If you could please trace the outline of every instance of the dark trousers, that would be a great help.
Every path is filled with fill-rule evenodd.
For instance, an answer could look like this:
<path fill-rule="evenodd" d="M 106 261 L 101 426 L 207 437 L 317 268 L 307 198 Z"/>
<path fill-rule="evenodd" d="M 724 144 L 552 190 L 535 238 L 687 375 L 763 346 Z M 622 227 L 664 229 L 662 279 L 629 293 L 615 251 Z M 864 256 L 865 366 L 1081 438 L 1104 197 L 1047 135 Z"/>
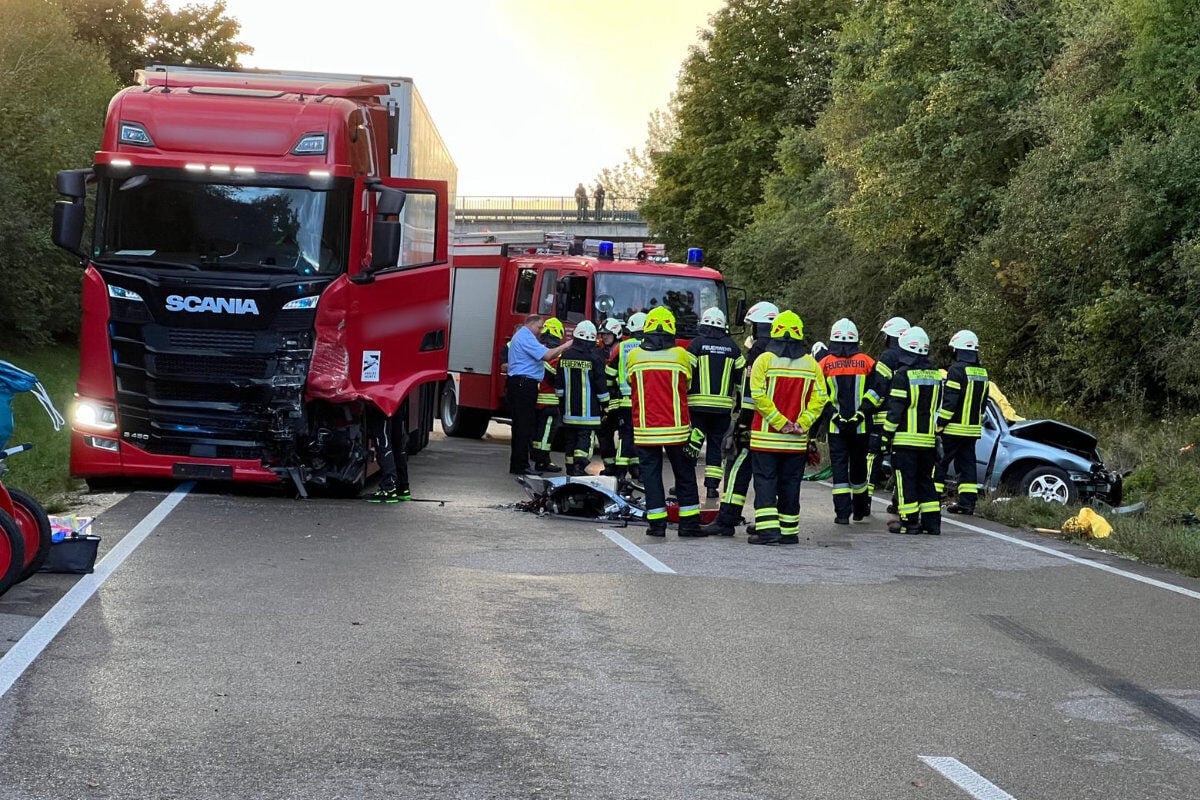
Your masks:
<path fill-rule="evenodd" d="M 942 434 L 943 456 L 938 466 L 935 476 L 935 487 L 939 493 L 943 493 L 945 481 L 951 465 L 955 468 L 958 484 L 958 504 L 968 511 L 974 511 L 979 491 L 976 452 L 977 438 Z"/>
<path fill-rule="evenodd" d="M 506 400 L 512 424 L 512 436 L 510 456 L 510 472 L 523 472 L 529 468 L 529 457 L 536 420 L 536 402 L 539 381 L 532 378 L 516 376 L 508 376 L 506 383 Z"/>
<path fill-rule="evenodd" d="M 722 478 L 722 461 L 724 437 L 728 432 L 732 422 L 730 411 L 692 409 L 690 413 L 692 425 L 703 432 L 705 436 L 705 457 L 704 486 L 714 488 L 719 486 Z"/>
<path fill-rule="evenodd" d="M 534 438 L 532 445 L 532 453 L 535 464 L 540 465 L 550 464 L 553 441 L 561 423 L 561 412 L 558 406 L 538 407 L 536 411 Z"/>
<path fill-rule="evenodd" d="M 617 418 L 617 445 L 615 461 L 619 474 L 623 476 L 627 468 L 638 463 L 638 454 L 634 442 L 634 434 L 632 416 L 632 409 L 628 407 L 622 407 L 614 411 L 612 415 Z"/>
<path fill-rule="evenodd" d="M 647 520 L 652 528 L 666 527 L 666 497 L 663 475 L 664 460 L 669 460 L 675 481 L 676 495 L 679 502 L 679 514 L 680 524 L 694 526 L 699 522 L 700 504 L 698 488 L 695 476 L 695 463 L 684 453 L 684 444 L 664 446 L 638 446 L 642 482 L 645 489 Z"/>
<path fill-rule="evenodd" d="M 775 535 L 797 535 L 799 526 L 799 496 L 804 468 L 807 458 L 807 452 L 776 452 L 752 450 L 752 457 L 755 499 L 755 533 L 771 538 Z"/>
<path fill-rule="evenodd" d="M 606 470 L 611 473 L 616 465 L 616 459 L 618 447 L 617 440 L 620 420 L 616 412 L 606 412 L 597 431 L 599 453 Z"/>
<path fill-rule="evenodd" d="M 933 478 L 937 459 L 935 448 L 918 448 L 898 447 L 893 449 L 891 460 L 896 482 L 898 512 L 905 527 L 916 527 L 935 532 L 940 532 L 940 502 Z"/>
<path fill-rule="evenodd" d="M 403 418 L 392 419 L 374 406 L 368 408 L 366 423 L 369 437 L 373 440 L 376 456 L 380 469 L 380 486 L 385 489 L 395 486 L 402 490 L 409 490 L 409 478 L 407 464 L 407 424 Z"/>
<path fill-rule="evenodd" d="M 870 498 L 868 491 L 868 451 L 869 435 L 864 433 L 849 432 L 845 433 L 830 433 L 828 437 L 833 484 L 833 499 L 835 514 L 838 518 L 849 518 L 852 514 L 864 516 L 869 512 Z"/>
<path fill-rule="evenodd" d="M 565 460 L 569 463 L 573 462 L 578 467 L 585 468 L 589 464 L 592 452 L 592 436 L 598 429 L 593 426 L 582 426 L 564 422 L 562 426 Z"/>
<path fill-rule="evenodd" d="M 739 448 L 728 461 L 725 468 L 724 483 L 718 520 L 722 525 L 736 525 L 741 518 L 746 496 L 753 474 L 751 451 L 748 446 Z"/>

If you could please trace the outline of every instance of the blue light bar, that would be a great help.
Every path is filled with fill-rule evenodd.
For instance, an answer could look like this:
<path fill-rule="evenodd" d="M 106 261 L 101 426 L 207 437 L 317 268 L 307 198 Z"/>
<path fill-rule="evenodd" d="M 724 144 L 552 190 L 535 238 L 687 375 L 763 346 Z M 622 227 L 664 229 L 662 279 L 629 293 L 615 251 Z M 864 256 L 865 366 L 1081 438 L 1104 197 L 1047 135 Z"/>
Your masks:
<path fill-rule="evenodd" d="M 699 266 L 702 264 L 703 254 L 703 250 L 700 248 L 689 248 L 687 251 L 687 258 L 686 263 L 690 266 Z"/>
<path fill-rule="evenodd" d="M 598 258 L 601 260 L 614 260 L 614 244 L 610 241 L 603 241 L 599 243 L 598 254 Z"/>

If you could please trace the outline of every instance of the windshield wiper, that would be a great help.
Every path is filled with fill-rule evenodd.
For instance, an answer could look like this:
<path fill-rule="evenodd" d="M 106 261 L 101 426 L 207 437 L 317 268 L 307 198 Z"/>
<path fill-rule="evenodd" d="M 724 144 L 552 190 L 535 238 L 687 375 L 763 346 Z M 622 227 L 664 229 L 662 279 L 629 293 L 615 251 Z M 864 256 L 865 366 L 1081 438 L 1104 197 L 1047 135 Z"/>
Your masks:
<path fill-rule="evenodd" d="M 193 263 L 148 257 L 136 256 L 116 256 L 102 255 L 92 259 L 94 263 L 118 265 L 141 266 L 153 266 L 184 269 L 195 271 L 201 271 L 201 267 Z"/>
<path fill-rule="evenodd" d="M 236 261 L 223 259 L 206 266 L 206 269 L 220 270 L 231 267 L 236 269 L 228 271 L 253 271 L 294 274 L 300 274 L 295 265 L 281 264 L 272 264 L 260 262 Z"/>

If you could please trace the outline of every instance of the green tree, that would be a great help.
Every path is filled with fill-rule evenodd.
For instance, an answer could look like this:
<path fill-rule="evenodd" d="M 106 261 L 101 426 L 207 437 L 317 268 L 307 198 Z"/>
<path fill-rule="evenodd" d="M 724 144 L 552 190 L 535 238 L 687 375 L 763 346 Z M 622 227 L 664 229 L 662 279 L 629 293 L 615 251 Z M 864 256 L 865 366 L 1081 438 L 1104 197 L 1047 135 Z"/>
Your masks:
<path fill-rule="evenodd" d="M 67 334 L 77 329 L 79 271 L 49 240 L 56 171 L 89 163 L 101 135 L 106 105 L 119 86 L 98 49 L 75 41 L 72 23 L 61 10 L 40 0 L 10 0 L 0 5 L 0 141 L 0 261 L 0 277 L 5 289 L 0 295 L 0 324 L 7 335 L 25 341 L 44 340 L 47 336 Z"/>
<path fill-rule="evenodd" d="M 643 208 L 654 235 L 675 251 L 691 245 L 705 247 L 710 263 L 720 265 L 724 249 L 738 231 L 751 220 L 753 209 L 763 198 L 763 182 L 775 167 L 775 152 L 783 132 L 791 126 L 810 126 L 827 98 L 830 60 L 839 15 L 851 6 L 850 0 L 732 0 L 711 19 L 711 25 L 684 63 L 676 96 L 678 135 L 669 149 L 650 156 L 658 177 Z"/>
<path fill-rule="evenodd" d="M 237 65 L 239 57 L 251 53 L 253 49 L 239 40 L 240 24 L 227 13 L 225 0 L 216 0 L 212 4 L 192 3 L 175 10 L 160 0 L 58 0 L 74 22 L 76 38 L 98 45 L 106 53 L 112 70 L 125 82 L 132 83 L 135 71 L 153 63 L 200 65 L 231 67 Z"/>

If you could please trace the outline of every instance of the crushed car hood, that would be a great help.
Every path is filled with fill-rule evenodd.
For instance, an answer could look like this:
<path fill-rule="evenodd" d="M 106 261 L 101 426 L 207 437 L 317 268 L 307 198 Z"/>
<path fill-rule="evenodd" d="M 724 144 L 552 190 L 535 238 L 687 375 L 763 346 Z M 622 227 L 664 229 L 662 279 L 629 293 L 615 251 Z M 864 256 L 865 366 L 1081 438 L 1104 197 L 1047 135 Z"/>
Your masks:
<path fill-rule="evenodd" d="M 1097 437 L 1089 432 L 1055 420 L 1031 420 L 1011 425 L 1009 432 L 1012 436 L 1026 440 L 1037 442 L 1061 449 L 1079 456 L 1097 462 L 1101 460 L 1097 449 L 1098 443 Z"/>

